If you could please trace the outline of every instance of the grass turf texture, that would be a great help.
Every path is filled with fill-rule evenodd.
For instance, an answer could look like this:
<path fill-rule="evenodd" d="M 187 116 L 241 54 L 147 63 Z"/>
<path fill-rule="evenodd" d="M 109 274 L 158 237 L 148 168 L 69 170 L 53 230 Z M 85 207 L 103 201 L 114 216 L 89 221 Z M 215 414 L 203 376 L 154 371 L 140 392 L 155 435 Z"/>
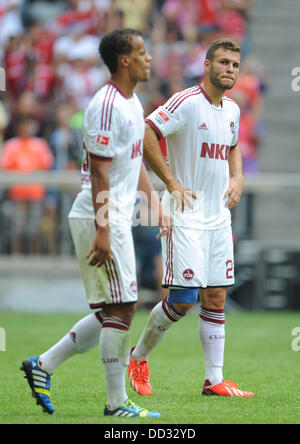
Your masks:
<path fill-rule="evenodd" d="M 247 313 L 227 315 L 224 377 L 239 383 L 241 388 L 256 393 L 255 399 L 205 397 L 201 395 L 204 373 L 204 365 L 202 349 L 198 335 L 198 315 L 190 314 L 175 326 L 150 356 L 151 380 L 154 392 L 153 397 L 142 397 L 133 392 L 128 383 L 128 394 L 133 401 L 150 410 L 159 411 L 164 415 L 159 419 L 123 419 L 104 417 L 103 412 L 106 396 L 104 373 L 97 347 L 85 355 L 76 355 L 57 369 L 52 380 L 52 401 L 57 411 L 51 416 L 44 413 L 31 396 L 29 388 L 19 368 L 24 358 L 41 353 L 51 346 L 67 332 L 81 316 L 75 315 L 39 315 L 0 313 L 0 324 L 7 332 L 6 352 L 0 352 L 0 424 L 179 424 L 283 424 L 300 422 L 300 352 L 291 351 L 292 329 L 300 325 L 299 313 Z M 132 325 L 131 342 L 135 344 L 145 324 L 149 313 L 145 311 L 138 311 Z"/>

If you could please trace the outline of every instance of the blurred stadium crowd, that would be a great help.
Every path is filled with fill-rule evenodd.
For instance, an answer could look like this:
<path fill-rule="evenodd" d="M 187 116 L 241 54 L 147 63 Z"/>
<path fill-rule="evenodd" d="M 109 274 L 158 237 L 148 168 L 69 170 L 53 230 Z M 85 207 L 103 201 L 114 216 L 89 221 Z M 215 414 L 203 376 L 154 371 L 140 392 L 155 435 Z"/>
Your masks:
<path fill-rule="evenodd" d="M 264 131 L 261 121 L 264 94 L 268 87 L 268 76 L 262 62 L 256 59 L 251 52 L 251 39 L 248 29 L 251 22 L 252 0 L 54 0 L 50 1 L 22 0 L 0 0 L 0 65 L 6 71 L 6 92 L 2 92 L 0 98 L 0 170 L 17 170 L 25 172 L 50 169 L 61 170 L 79 170 L 81 161 L 82 149 L 82 122 L 84 110 L 92 96 L 109 78 L 109 73 L 99 58 L 98 49 L 101 36 L 115 28 L 131 27 L 142 31 L 153 59 L 151 80 L 146 84 L 139 84 L 137 91 L 147 115 L 174 93 L 198 83 L 203 75 L 203 64 L 207 48 L 211 41 L 221 36 L 228 36 L 239 42 L 242 48 L 242 64 L 240 77 L 234 89 L 227 94 L 237 102 L 241 109 L 240 135 L 239 139 L 244 159 L 245 174 L 254 174 L 259 171 L 259 150 Z M 63 253 L 61 238 L 68 236 L 64 231 L 63 219 L 73 200 L 74 195 L 62 198 L 62 192 L 45 190 L 41 183 L 28 186 L 13 186 L 8 189 L 0 188 L 0 227 L 1 231 L 0 254 L 20 253 L 25 254 L 55 254 L 70 253 L 67 248 Z M 141 234 L 137 232 L 137 240 L 141 236 L 140 245 L 144 246 L 142 262 L 149 264 L 149 250 L 154 256 L 160 253 L 152 235 L 145 240 Z"/>

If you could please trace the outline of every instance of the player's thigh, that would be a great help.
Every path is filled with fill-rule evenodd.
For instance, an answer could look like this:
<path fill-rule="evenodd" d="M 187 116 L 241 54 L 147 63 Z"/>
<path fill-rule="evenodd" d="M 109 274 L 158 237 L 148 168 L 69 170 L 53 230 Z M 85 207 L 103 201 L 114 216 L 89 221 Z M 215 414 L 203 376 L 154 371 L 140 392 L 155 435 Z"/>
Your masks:
<path fill-rule="evenodd" d="M 162 245 L 163 271 L 163 278 L 162 285 L 166 287 L 195 288 L 206 287 L 208 270 L 209 244 L 209 239 L 206 231 L 192 229 L 184 227 L 176 227 L 173 228 L 171 233 L 161 239 Z"/>
<path fill-rule="evenodd" d="M 211 236 L 209 256 L 209 276 L 207 284 L 207 287 L 228 287 L 234 285 L 234 254 L 232 230 L 231 225 L 222 229 L 211 232 Z"/>
<path fill-rule="evenodd" d="M 91 308 L 99 308 L 106 303 L 104 296 L 100 301 L 100 292 L 104 293 L 106 286 L 107 277 L 105 271 L 102 266 L 101 268 L 89 266 L 89 261 L 86 257 L 91 249 L 96 233 L 95 220 L 89 219 L 69 218 L 69 225 L 79 265 L 81 275 L 85 288 L 88 301 Z"/>
<path fill-rule="evenodd" d="M 96 232 L 95 224 L 93 220 L 74 219 L 69 219 L 70 227 L 80 268 L 81 275 L 83 280 L 90 308 L 95 309 L 107 304 L 114 304 L 133 303 L 137 301 L 136 265 L 133 241 L 130 227 L 111 227 L 110 233 L 112 257 L 101 268 L 89 266 L 86 257 L 91 248 Z"/>
<path fill-rule="evenodd" d="M 102 282 L 106 283 L 106 303 L 114 305 L 126 304 L 125 308 L 120 309 L 126 311 L 126 307 L 128 307 L 128 313 L 130 313 L 132 309 L 129 304 L 136 303 L 138 298 L 137 280 L 136 273 L 136 263 L 135 252 L 131 228 L 129 227 L 117 227 L 113 226 L 110 230 L 112 258 L 100 268 L 105 272 L 105 277 Z"/>

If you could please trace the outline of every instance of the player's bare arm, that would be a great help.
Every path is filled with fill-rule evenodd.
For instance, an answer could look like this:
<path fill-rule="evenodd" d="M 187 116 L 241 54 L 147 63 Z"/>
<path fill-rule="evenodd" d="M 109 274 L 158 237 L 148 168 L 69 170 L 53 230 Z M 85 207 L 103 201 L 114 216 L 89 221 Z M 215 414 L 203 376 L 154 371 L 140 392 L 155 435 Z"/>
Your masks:
<path fill-rule="evenodd" d="M 223 199 L 227 199 L 226 206 L 231 209 L 235 207 L 239 202 L 242 194 L 244 182 L 242 163 L 242 157 L 240 148 L 238 144 L 233 148 L 232 148 L 229 154 L 229 160 L 228 158 L 230 173 L 229 187 Z"/>
<path fill-rule="evenodd" d="M 105 215 L 105 208 L 108 208 L 108 201 L 109 197 L 108 195 L 110 187 L 109 175 L 109 171 L 111 163 L 111 160 L 105 160 L 99 159 L 92 157 L 94 158 L 90 158 L 90 167 L 92 190 L 92 196 L 96 219 L 97 232 L 91 249 L 87 256 L 87 259 L 91 259 L 89 263 L 90 266 L 94 266 L 101 267 L 106 261 L 112 257 L 111 248 L 109 223 L 108 214 L 104 217 L 97 217 L 101 214 Z M 101 198 L 101 193 L 103 193 L 103 199 Z"/>
<path fill-rule="evenodd" d="M 149 166 L 166 185 L 169 192 L 173 195 L 176 200 L 178 209 L 184 210 L 186 203 L 191 208 L 193 208 L 192 198 L 197 199 L 196 193 L 186 189 L 180 184 L 174 176 L 166 163 L 161 151 L 156 134 L 150 125 L 146 123 L 146 128 L 144 142 L 144 158 Z"/>
<path fill-rule="evenodd" d="M 142 192 L 146 195 L 148 204 L 151 211 L 154 216 L 154 220 L 157 221 L 157 225 L 161 228 L 161 232 L 156 236 L 159 238 L 167 235 L 171 231 L 172 227 L 172 219 L 167 212 L 164 211 L 160 203 L 159 198 L 153 187 L 144 163 L 141 168 L 140 179 L 139 178 L 138 190 Z"/>

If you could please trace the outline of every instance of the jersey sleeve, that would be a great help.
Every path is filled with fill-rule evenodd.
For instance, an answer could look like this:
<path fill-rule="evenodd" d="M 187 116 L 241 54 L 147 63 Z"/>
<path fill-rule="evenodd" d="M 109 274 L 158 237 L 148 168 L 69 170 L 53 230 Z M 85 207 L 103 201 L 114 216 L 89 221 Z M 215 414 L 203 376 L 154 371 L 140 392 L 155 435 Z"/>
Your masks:
<path fill-rule="evenodd" d="M 240 111 L 240 109 L 238 105 L 236 105 L 236 116 L 234 121 L 234 125 L 232 129 L 233 135 L 232 143 L 231 144 L 231 148 L 234 148 L 238 144 L 239 132 Z"/>
<path fill-rule="evenodd" d="M 153 129 L 156 133 L 159 140 L 161 140 L 166 137 L 172 134 L 176 134 L 181 132 L 185 127 L 187 125 L 189 112 L 189 101 L 183 101 L 180 94 L 176 94 L 167 101 L 164 105 L 159 107 L 146 118 L 145 120 Z"/>
<path fill-rule="evenodd" d="M 120 119 L 118 110 L 112 102 L 111 104 L 104 103 L 93 107 L 88 110 L 85 116 L 85 121 L 84 128 L 86 149 L 90 155 L 105 160 L 111 160 L 115 155 L 121 128 L 120 127 Z"/>

